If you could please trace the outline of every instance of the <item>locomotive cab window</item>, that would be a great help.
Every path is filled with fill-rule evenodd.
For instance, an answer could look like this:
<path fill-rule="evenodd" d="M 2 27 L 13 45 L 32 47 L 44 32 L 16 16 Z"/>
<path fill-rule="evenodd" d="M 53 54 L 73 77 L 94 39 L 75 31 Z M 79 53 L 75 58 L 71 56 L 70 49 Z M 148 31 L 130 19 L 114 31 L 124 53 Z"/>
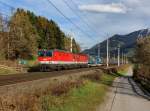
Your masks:
<path fill-rule="evenodd" d="M 51 57 L 52 55 L 52 51 L 38 51 L 38 56 L 45 57 Z"/>
<path fill-rule="evenodd" d="M 38 56 L 44 56 L 44 51 L 38 51 Z"/>
<path fill-rule="evenodd" d="M 46 54 L 46 56 L 51 57 L 52 57 L 52 51 L 47 51 Z"/>

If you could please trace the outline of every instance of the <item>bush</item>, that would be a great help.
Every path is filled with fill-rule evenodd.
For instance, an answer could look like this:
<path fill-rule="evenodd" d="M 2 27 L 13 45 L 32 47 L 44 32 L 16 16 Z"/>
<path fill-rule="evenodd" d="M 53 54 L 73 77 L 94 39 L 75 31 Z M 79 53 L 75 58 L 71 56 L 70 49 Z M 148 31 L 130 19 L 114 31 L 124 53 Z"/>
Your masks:
<path fill-rule="evenodd" d="M 92 81 L 100 81 L 101 79 L 101 75 L 96 73 L 95 74 L 85 75 L 81 77 L 88 79 Z"/>
<path fill-rule="evenodd" d="M 52 95 L 59 96 L 65 94 L 67 94 L 70 90 L 72 88 L 77 88 L 84 84 L 82 80 L 78 80 L 76 81 L 69 81 L 61 82 L 60 84 L 56 84 L 56 85 L 52 87 L 51 92 Z"/>
<path fill-rule="evenodd" d="M 137 64 L 139 65 L 138 71 L 140 72 L 137 72 L 137 76 L 140 75 L 144 76 L 148 78 L 150 78 L 150 66 L 149 68 L 150 64 L 150 37 L 147 37 L 143 38 L 139 38 L 137 41 L 136 57 Z"/>

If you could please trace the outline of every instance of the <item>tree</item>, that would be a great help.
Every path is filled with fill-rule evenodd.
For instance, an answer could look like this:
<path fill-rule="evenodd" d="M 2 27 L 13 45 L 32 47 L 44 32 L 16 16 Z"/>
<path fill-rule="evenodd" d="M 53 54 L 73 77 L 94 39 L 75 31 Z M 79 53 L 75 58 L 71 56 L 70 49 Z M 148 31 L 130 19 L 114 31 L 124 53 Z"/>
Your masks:
<path fill-rule="evenodd" d="M 75 40 L 74 38 L 72 44 L 73 42 L 73 53 L 79 53 L 81 50 L 79 44 L 77 44 Z"/>
<path fill-rule="evenodd" d="M 43 49 L 58 49 L 70 51 L 70 41 L 67 34 L 66 36 L 62 30 L 61 32 L 61 30 L 57 24 L 52 20 L 48 20 L 47 18 L 39 16 L 38 17 L 33 13 L 29 11 L 27 11 L 27 15 L 28 15 L 32 24 L 37 30 L 38 33 L 40 37 L 38 41 L 38 46 Z M 78 43 L 77 45 L 74 39 L 74 48 L 77 48 L 77 46 L 79 51 L 80 49 Z M 80 52 L 76 50 L 78 49 L 73 49 L 77 51 L 74 52 Z"/>
<path fill-rule="evenodd" d="M 139 67 L 139 69 L 140 73 L 138 74 L 142 74 L 142 75 L 147 77 L 150 78 L 150 66 L 149 68 L 150 64 L 150 37 L 147 37 L 143 38 L 139 38 L 137 41 L 136 56 L 135 55 L 136 59 L 136 63 L 138 63 Z"/>
<path fill-rule="evenodd" d="M 138 62 L 145 65 L 149 65 L 150 67 L 150 37 L 146 37 L 144 38 L 139 38 L 137 41 L 137 42 L 136 57 Z"/>
<path fill-rule="evenodd" d="M 4 44 L 10 47 L 4 50 L 8 58 L 13 59 L 23 58 L 28 59 L 32 57 L 34 55 L 36 55 L 38 48 L 45 49 L 59 49 L 63 50 L 70 51 L 70 47 L 71 41 L 69 37 L 70 36 L 65 35 L 65 34 L 56 23 L 52 20 L 48 20 L 47 18 L 39 16 L 36 16 L 33 12 L 22 10 L 24 9 L 17 9 L 10 19 L 9 24 L 9 32 L 6 32 L 5 37 L 3 34 L 3 39 L 1 37 L 0 42 L 0 48 L 2 47 L 1 43 L 6 43 Z M 76 53 L 80 51 L 80 47 L 79 46 L 76 42 L 77 41 L 73 40 L 73 52 Z M 1 41 L 4 40 L 5 38 L 5 42 Z M 1 51 L 0 53 L 5 53 Z M 0 20 L 1 22 L 1 18 Z"/>
<path fill-rule="evenodd" d="M 11 41 L 10 45 L 11 49 L 10 59 L 11 58 L 15 59 L 20 58 L 29 58 L 37 52 L 37 41 L 38 37 L 39 37 L 35 28 L 34 28 L 29 20 L 29 18 L 23 9 L 18 9 L 16 13 L 12 16 L 10 23 L 10 34 L 9 41 Z"/>

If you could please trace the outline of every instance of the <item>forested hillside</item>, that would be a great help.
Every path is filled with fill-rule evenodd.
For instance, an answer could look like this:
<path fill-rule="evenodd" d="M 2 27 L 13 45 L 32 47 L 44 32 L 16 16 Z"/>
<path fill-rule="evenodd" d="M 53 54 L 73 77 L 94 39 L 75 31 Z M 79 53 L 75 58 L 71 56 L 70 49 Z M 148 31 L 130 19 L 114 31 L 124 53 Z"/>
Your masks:
<path fill-rule="evenodd" d="M 114 54 L 117 55 L 118 51 L 117 53 L 117 48 L 119 44 L 121 51 L 122 54 L 122 52 L 128 55 L 128 57 L 132 57 L 134 54 L 134 53 L 136 46 L 136 42 L 139 37 L 145 37 L 149 35 L 150 35 L 150 29 L 144 29 L 136 31 L 135 31 L 128 34 L 122 35 L 116 34 L 113 36 L 109 38 L 109 48 L 111 58 Z M 99 44 L 100 44 L 100 47 L 101 57 L 105 58 L 106 56 L 106 42 L 107 44 L 106 40 L 96 45 L 89 49 L 84 51 L 86 53 L 92 55 L 98 55 L 98 50 Z"/>
<path fill-rule="evenodd" d="M 26 59 L 30 59 L 37 54 L 37 50 L 40 49 L 59 49 L 69 51 L 71 42 L 70 36 L 65 34 L 53 20 L 48 20 L 47 18 L 39 16 L 36 16 L 33 12 L 22 10 L 24 9 L 17 9 L 17 10 L 11 17 L 8 23 L 7 29 L 3 30 L 3 29 L 7 26 L 1 25 L 0 40 L 0 50 L 1 48 L 0 55 L 1 55 L 0 58 L 16 59 L 21 58 Z M 76 53 L 80 51 L 80 48 L 79 43 L 78 45 L 74 39 L 73 40 L 73 52 Z M 3 22 L 1 18 L 0 23 L 3 24 Z"/>

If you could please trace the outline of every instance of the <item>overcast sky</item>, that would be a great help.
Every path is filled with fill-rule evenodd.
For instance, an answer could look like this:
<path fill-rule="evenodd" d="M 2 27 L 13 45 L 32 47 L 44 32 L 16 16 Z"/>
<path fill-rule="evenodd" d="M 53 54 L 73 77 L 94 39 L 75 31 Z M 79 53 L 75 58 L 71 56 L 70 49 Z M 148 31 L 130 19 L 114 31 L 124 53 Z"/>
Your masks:
<path fill-rule="evenodd" d="M 1 1 L 12 6 L 16 8 L 20 7 L 21 8 L 27 9 L 34 12 L 35 14 L 43 16 L 49 18 L 47 19 L 52 19 L 57 22 L 57 23 L 66 34 L 71 33 L 80 44 L 83 48 L 87 47 L 89 48 L 97 43 L 102 41 L 106 39 L 107 35 L 111 36 L 115 34 L 126 34 L 133 31 L 145 28 L 149 28 L 150 24 L 150 0 L 49 0 L 60 10 L 75 24 L 82 30 L 82 32 L 65 19 L 62 15 L 58 13 L 54 7 L 50 4 L 49 5 L 48 0 L 0 0 Z M 5 13 L 9 13 L 9 10 L 6 6 L 5 9 L 1 3 L 0 5 L 0 12 Z M 72 9 L 72 10 L 67 7 L 66 2 Z"/>

